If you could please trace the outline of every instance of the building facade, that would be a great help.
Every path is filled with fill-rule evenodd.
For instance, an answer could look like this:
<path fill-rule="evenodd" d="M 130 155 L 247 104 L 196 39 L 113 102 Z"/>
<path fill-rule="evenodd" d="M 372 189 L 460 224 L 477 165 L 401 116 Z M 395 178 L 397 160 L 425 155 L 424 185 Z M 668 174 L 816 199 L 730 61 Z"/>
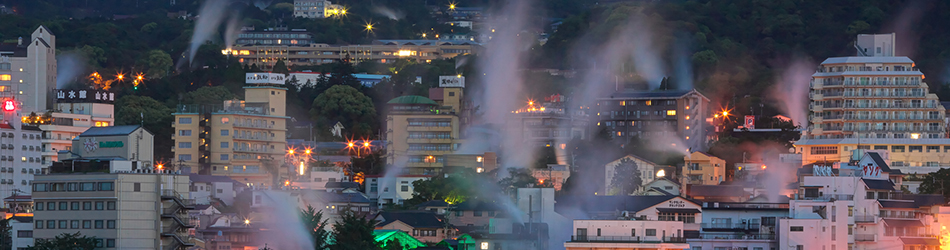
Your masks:
<path fill-rule="evenodd" d="M 268 29 L 261 31 L 245 31 L 238 35 L 235 45 L 245 46 L 254 45 L 279 46 L 285 45 L 288 46 L 308 46 L 312 43 L 313 35 L 305 29 L 293 29 L 289 30 L 283 29 Z M 235 56 L 242 56 L 243 50 L 235 50 L 231 49 L 231 54 Z"/>
<path fill-rule="evenodd" d="M 325 0 L 294 0 L 294 17 L 309 18 L 326 18 L 338 15 L 345 15 L 345 9 L 340 5 L 333 4 L 329 1 Z"/>
<path fill-rule="evenodd" d="M 275 169 L 283 180 L 289 179 L 289 169 L 278 167 L 283 165 L 286 146 L 286 89 L 281 86 L 284 82 L 269 84 L 253 84 L 249 77 L 249 84 L 245 86 L 245 100 L 229 100 L 220 105 L 181 105 L 176 111 L 173 126 L 177 132 L 171 137 L 175 142 L 173 163 L 182 167 L 192 167 L 194 173 L 228 176 L 240 182 L 254 186 L 272 186 L 274 180 L 266 168 Z M 264 75 L 268 73 L 247 73 L 252 78 L 256 75 Z"/>
<path fill-rule="evenodd" d="M 138 170 L 138 172 L 121 171 L 102 173 L 55 173 L 37 176 L 33 184 L 33 197 L 35 204 L 33 236 L 37 239 L 51 239 L 63 233 L 73 233 L 79 230 L 85 236 L 94 237 L 101 241 L 96 244 L 105 249 L 183 249 L 194 244 L 188 241 L 187 228 L 194 227 L 189 222 L 186 210 L 192 207 L 188 197 L 188 176 L 168 172 L 155 172 Z"/>
<path fill-rule="evenodd" d="M 24 194 L 29 195 L 31 191 L 29 184 L 33 179 L 35 174 L 39 174 L 43 172 L 43 168 L 41 156 L 42 151 L 40 139 L 41 131 L 36 126 L 26 125 L 22 124 L 14 118 L 11 122 L 4 124 L 0 124 L 0 194 L 9 195 Z"/>
<path fill-rule="evenodd" d="M 704 152 L 696 152 L 692 152 L 683 158 L 686 165 L 682 172 L 686 180 L 683 183 L 705 185 L 716 185 L 725 180 L 725 161 L 719 158 Z"/>
<path fill-rule="evenodd" d="M 709 99 L 695 90 L 682 91 L 626 92 L 618 92 L 606 97 L 599 97 L 595 110 L 591 115 L 596 115 L 598 131 L 605 130 L 615 139 L 628 139 L 637 137 L 658 142 L 669 143 L 671 148 L 684 149 L 688 148 L 697 151 L 706 150 L 706 133 Z"/>
<path fill-rule="evenodd" d="M 392 165 L 404 165 L 408 174 L 433 174 L 441 171 L 445 162 L 445 155 L 451 154 L 457 150 L 461 142 L 460 137 L 460 117 L 457 113 L 463 109 L 459 106 L 462 95 L 462 88 L 444 88 L 446 99 L 442 105 L 428 98 L 420 96 L 401 96 L 389 101 L 385 132 L 386 136 L 387 164 Z M 454 101 L 447 100 L 452 97 Z"/>
<path fill-rule="evenodd" d="M 808 139 L 872 138 L 919 139 L 947 138 L 944 118 L 945 108 L 940 104 L 936 94 L 929 93 L 929 87 L 923 80 L 924 74 L 917 69 L 914 62 L 905 56 L 894 56 L 894 34 L 879 34 L 877 35 L 859 35 L 856 46 L 858 52 L 856 56 L 828 58 L 820 65 L 812 80 L 810 97 L 811 101 L 810 109 L 812 116 L 809 122 Z M 879 40 L 892 42 L 875 42 Z"/>
<path fill-rule="evenodd" d="M 50 107 L 52 98 L 48 98 L 57 84 L 56 42 L 55 37 L 45 26 L 39 26 L 29 37 L 19 38 L 16 44 L 0 44 L 0 98 L 14 98 L 18 104 L 19 116 L 25 116 L 32 112 L 42 113 Z"/>
<path fill-rule="evenodd" d="M 114 109 L 115 93 L 101 90 L 83 89 L 65 90 L 55 90 L 56 98 L 56 103 L 49 117 L 41 116 L 35 121 L 22 120 L 25 122 L 37 125 L 43 132 L 42 142 L 43 146 L 42 157 L 44 168 L 49 167 L 53 162 L 58 161 L 58 151 L 72 151 L 72 140 L 91 127 L 105 127 L 114 125 Z"/>
<path fill-rule="evenodd" d="M 345 58 L 349 56 L 353 62 L 372 61 L 383 63 L 391 63 L 398 59 L 409 59 L 428 62 L 432 60 L 453 58 L 459 55 L 476 53 L 480 46 L 477 42 L 467 41 L 433 40 L 377 40 L 373 44 L 351 45 L 340 45 L 316 44 L 302 45 L 299 40 L 297 45 L 279 43 L 266 44 L 262 42 L 271 40 L 260 39 L 254 38 L 247 38 L 250 42 L 245 41 L 246 46 L 234 47 L 230 53 L 238 58 L 245 65 L 255 64 L 265 70 L 270 70 L 278 60 L 283 60 L 287 66 L 331 63 Z M 256 40 L 261 40 L 260 46 Z M 241 34 L 246 36 L 250 34 Z"/>

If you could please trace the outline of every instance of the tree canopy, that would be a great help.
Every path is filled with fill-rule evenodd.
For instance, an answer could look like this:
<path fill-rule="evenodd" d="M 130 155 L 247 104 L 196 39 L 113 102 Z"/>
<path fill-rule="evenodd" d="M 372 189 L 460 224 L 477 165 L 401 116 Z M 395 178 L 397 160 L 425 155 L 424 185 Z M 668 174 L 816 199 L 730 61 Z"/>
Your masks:
<path fill-rule="evenodd" d="M 375 131 L 377 127 L 377 113 L 372 100 L 368 97 L 354 88 L 346 85 L 334 85 L 318 96 L 313 101 L 310 113 L 315 126 L 324 130 L 328 130 L 332 121 L 340 121 L 343 125 L 350 138 L 375 138 Z"/>
<path fill-rule="evenodd" d="M 331 250 L 382 250 L 382 243 L 376 242 L 373 232 L 378 221 L 361 216 L 347 210 L 342 216 L 340 220 L 333 225 L 333 231 L 332 235 L 334 243 L 328 247 Z"/>
<path fill-rule="evenodd" d="M 611 190 L 607 193 L 614 195 L 629 195 L 639 190 L 642 184 L 641 174 L 635 161 L 625 158 L 623 158 L 615 167 L 613 176 L 611 180 Z"/>
<path fill-rule="evenodd" d="M 330 232 L 326 228 L 329 219 L 324 219 L 322 210 L 317 210 L 308 204 L 306 209 L 300 210 L 300 217 L 308 232 L 310 232 L 314 243 L 314 250 L 321 250 L 326 249 L 329 245 L 328 239 L 329 241 Z"/>
<path fill-rule="evenodd" d="M 36 239 L 35 245 L 27 248 L 33 250 L 91 250 L 95 249 L 98 241 L 96 238 L 82 235 L 79 231 L 73 234 L 65 233 L 58 235 L 53 239 Z"/>
<path fill-rule="evenodd" d="M 927 174 L 922 177 L 922 182 L 919 187 L 917 191 L 918 193 L 927 194 L 939 194 L 943 195 L 946 199 L 950 199 L 950 192 L 947 192 L 946 188 L 950 187 L 950 169 L 942 168 L 935 172 Z"/>

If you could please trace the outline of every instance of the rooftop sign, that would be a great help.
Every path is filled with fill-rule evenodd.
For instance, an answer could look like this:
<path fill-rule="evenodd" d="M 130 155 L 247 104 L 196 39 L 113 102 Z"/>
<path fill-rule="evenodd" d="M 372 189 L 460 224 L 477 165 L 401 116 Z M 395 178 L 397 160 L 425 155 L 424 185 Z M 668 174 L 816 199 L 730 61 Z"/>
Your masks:
<path fill-rule="evenodd" d="M 285 80 L 286 76 L 281 73 L 246 73 L 246 84 L 277 84 L 281 85 L 285 84 Z"/>

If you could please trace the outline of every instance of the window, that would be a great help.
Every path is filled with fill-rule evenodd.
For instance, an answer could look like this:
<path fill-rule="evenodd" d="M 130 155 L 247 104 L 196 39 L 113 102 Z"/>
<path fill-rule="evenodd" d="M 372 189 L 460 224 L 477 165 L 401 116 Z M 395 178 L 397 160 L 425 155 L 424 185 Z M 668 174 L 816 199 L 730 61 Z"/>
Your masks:
<path fill-rule="evenodd" d="M 67 183 L 67 191 L 77 191 L 78 189 L 78 183 Z"/>
<path fill-rule="evenodd" d="M 114 201 L 108 201 L 107 204 L 107 210 L 116 210 L 116 202 Z"/>
<path fill-rule="evenodd" d="M 804 250 L 804 249 L 803 245 L 796 245 L 796 250 Z"/>
<path fill-rule="evenodd" d="M 648 236 L 656 236 L 656 229 L 646 229 L 645 231 L 645 235 Z"/>
<path fill-rule="evenodd" d="M 180 154 L 178 158 L 180 160 L 187 161 L 191 161 L 192 159 L 192 155 L 190 154 Z"/>
<path fill-rule="evenodd" d="M 905 146 L 892 146 L 891 148 L 891 152 L 900 153 L 905 152 Z"/>
<path fill-rule="evenodd" d="M 85 229 L 91 229 L 92 227 L 92 221 L 90 220 L 83 220 L 82 223 L 82 228 Z"/>
<path fill-rule="evenodd" d="M 191 124 L 192 122 L 192 118 L 179 118 L 179 124 Z"/>
<path fill-rule="evenodd" d="M 886 150 L 888 149 L 886 145 L 875 145 L 874 148 L 874 150 Z"/>
<path fill-rule="evenodd" d="M 61 210 L 68 210 L 68 203 L 66 202 L 59 202 L 58 209 Z"/>
<path fill-rule="evenodd" d="M 192 148 L 192 143 L 190 142 L 179 142 L 178 144 L 178 148 Z"/>
<path fill-rule="evenodd" d="M 476 210 L 477 211 L 473 211 L 473 216 L 476 217 L 481 217 L 482 215 L 482 211 Z"/>
<path fill-rule="evenodd" d="M 221 136 L 229 136 L 229 134 L 230 130 L 224 129 L 226 130 L 221 130 L 220 133 Z"/>
<path fill-rule="evenodd" d="M 819 155 L 826 154 L 838 154 L 838 150 L 837 146 L 821 146 L 819 147 L 812 147 L 811 150 L 811 154 Z"/>
<path fill-rule="evenodd" d="M 83 210 L 92 210 L 92 202 L 86 201 L 87 202 L 83 202 Z"/>
<path fill-rule="evenodd" d="M 48 220 L 46 226 L 47 229 L 55 229 L 56 227 L 56 221 L 54 220 Z"/>
<path fill-rule="evenodd" d="M 99 185 L 99 190 L 102 191 L 114 191 L 114 183 L 110 182 L 100 182 Z"/>
<path fill-rule="evenodd" d="M 668 212 L 662 212 L 658 213 L 658 220 L 661 221 L 674 221 L 676 217 L 676 214 Z"/>
<path fill-rule="evenodd" d="M 676 114 L 676 110 L 667 110 L 666 112 L 667 116 L 675 116 Z"/>
<path fill-rule="evenodd" d="M 114 248 L 115 246 L 115 239 L 107 239 L 106 242 L 106 247 L 109 248 Z"/>
<path fill-rule="evenodd" d="M 631 229 L 631 237 L 636 237 L 636 229 Z"/>
<path fill-rule="evenodd" d="M 133 191 L 136 192 L 140 192 L 141 190 L 141 183 L 133 183 Z"/>
<path fill-rule="evenodd" d="M 12 76 L 9 74 L 0 74 L 0 81 L 10 81 L 12 80 Z"/>
<path fill-rule="evenodd" d="M 848 225 L 848 235 L 853 235 L 853 225 Z"/>
<path fill-rule="evenodd" d="M 909 152 L 922 152 L 922 146 L 909 146 Z"/>
<path fill-rule="evenodd" d="M 103 229 L 104 225 L 104 220 L 96 220 L 94 221 L 95 229 Z"/>
<path fill-rule="evenodd" d="M 95 191 L 95 183 L 91 182 L 82 182 L 84 183 L 80 183 L 80 191 Z"/>
<path fill-rule="evenodd" d="M 790 229 L 790 231 L 795 232 L 803 232 L 803 226 L 791 226 Z"/>
<path fill-rule="evenodd" d="M 597 231 L 597 235 L 595 236 L 601 236 L 602 235 L 601 232 L 601 228 L 598 228 Z"/>
<path fill-rule="evenodd" d="M 58 227 L 60 229 L 66 229 L 68 226 L 68 221 L 66 220 L 59 220 L 58 223 L 59 224 Z"/>
<path fill-rule="evenodd" d="M 95 210 L 104 210 L 104 202 L 100 201 L 96 201 L 98 202 L 95 202 Z"/>
<path fill-rule="evenodd" d="M 71 208 L 71 210 L 80 210 L 80 202 L 71 202 L 70 206 Z"/>
<path fill-rule="evenodd" d="M 490 217 L 494 217 L 495 215 L 495 211 L 488 211 L 488 216 Z"/>
<path fill-rule="evenodd" d="M 45 205 L 41 202 L 40 202 L 36 204 L 35 209 L 35 210 L 39 211 L 43 211 L 45 207 Z"/>
<path fill-rule="evenodd" d="M 229 142 L 221 142 L 220 145 L 221 148 L 229 148 Z"/>
<path fill-rule="evenodd" d="M 224 161 L 228 161 L 229 159 L 229 154 L 221 154 L 220 156 L 220 160 Z"/>
<path fill-rule="evenodd" d="M 45 192 L 47 191 L 47 187 L 46 183 L 34 183 L 33 186 L 33 191 L 36 192 Z"/>
<path fill-rule="evenodd" d="M 36 220 L 35 223 L 35 229 L 43 229 L 45 225 L 43 220 Z"/>
<path fill-rule="evenodd" d="M 107 229 L 115 229 L 116 223 L 116 221 L 114 220 L 108 220 L 106 224 L 107 224 Z"/>
<path fill-rule="evenodd" d="M 70 223 L 70 228 L 73 229 L 78 229 L 80 226 L 80 221 L 78 220 L 71 220 Z"/>
<path fill-rule="evenodd" d="M 409 190 L 409 186 L 407 185 L 402 185 L 401 188 L 401 192 L 408 192 Z"/>
<path fill-rule="evenodd" d="M 47 205 L 47 210 L 53 211 L 51 210 L 56 210 L 56 206 L 55 204 L 57 203 L 53 202 L 48 202 Z"/>
<path fill-rule="evenodd" d="M 33 231 L 31 230 L 18 230 L 17 233 L 17 237 L 20 238 L 32 238 L 33 236 Z"/>
<path fill-rule="evenodd" d="M 848 209 L 848 216 L 851 217 L 853 216 L 854 207 L 853 206 L 849 206 Z"/>
<path fill-rule="evenodd" d="M 191 136 L 192 134 L 192 130 L 179 130 L 179 136 Z"/>

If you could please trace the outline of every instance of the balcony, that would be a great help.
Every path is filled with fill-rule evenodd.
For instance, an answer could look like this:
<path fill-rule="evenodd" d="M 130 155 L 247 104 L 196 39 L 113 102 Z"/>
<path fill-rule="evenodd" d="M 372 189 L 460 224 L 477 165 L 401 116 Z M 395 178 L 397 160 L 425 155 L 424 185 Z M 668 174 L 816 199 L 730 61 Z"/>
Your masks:
<path fill-rule="evenodd" d="M 758 230 L 761 224 L 741 223 L 701 223 L 702 229 L 712 231 L 722 231 L 743 230 Z"/>
<path fill-rule="evenodd" d="M 571 242 L 587 242 L 610 243 L 686 243 L 686 237 L 661 237 L 650 236 L 651 239 L 643 239 L 646 237 L 634 236 L 593 236 L 573 235 L 571 238 Z"/>
<path fill-rule="evenodd" d="M 707 233 L 701 233 L 699 239 L 718 240 L 775 240 L 775 234 L 739 234 Z"/>
<path fill-rule="evenodd" d="M 854 241 L 857 242 L 871 242 L 875 241 L 876 235 L 874 234 L 855 234 L 854 237 Z"/>
<path fill-rule="evenodd" d="M 877 220 L 875 216 L 871 215 L 862 215 L 858 216 L 854 216 L 854 219 L 855 223 L 876 223 Z"/>
<path fill-rule="evenodd" d="M 841 200 L 852 200 L 854 199 L 854 195 L 843 195 L 837 194 L 839 195 L 826 195 L 813 197 L 801 196 L 797 196 L 795 197 L 799 200 L 814 200 L 820 201 Z"/>
<path fill-rule="evenodd" d="M 237 122 L 233 123 L 233 126 L 237 128 L 243 128 L 262 129 L 273 129 L 274 125 L 255 123 L 248 123 Z"/>

